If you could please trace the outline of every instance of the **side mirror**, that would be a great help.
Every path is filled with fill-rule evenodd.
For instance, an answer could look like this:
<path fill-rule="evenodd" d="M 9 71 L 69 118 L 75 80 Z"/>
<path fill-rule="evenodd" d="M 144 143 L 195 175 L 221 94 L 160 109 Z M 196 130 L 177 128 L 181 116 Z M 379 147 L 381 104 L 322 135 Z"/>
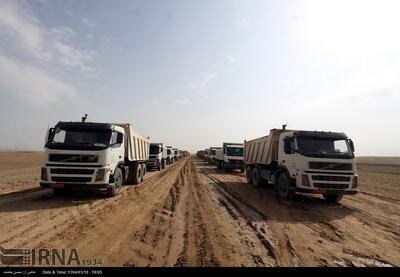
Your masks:
<path fill-rule="evenodd" d="M 120 144 L 124 143 L 123 142 L 123 134 L 121 133 L 117 133 L 117 142 L 115 143 Z"/>
<path fill-rule="evenodd" d="M 55 129 L 56 128 L 50 128 L 48 134 L 47 141 L 49 141 L 54 137 Z"/>
<path fill-rule="evenodd" d="M 352 152 L 354 153 L 355 151 L 355 149 L 353 141 L 351 139 L 347 140 L 349 141 L 349 144 Z"/>

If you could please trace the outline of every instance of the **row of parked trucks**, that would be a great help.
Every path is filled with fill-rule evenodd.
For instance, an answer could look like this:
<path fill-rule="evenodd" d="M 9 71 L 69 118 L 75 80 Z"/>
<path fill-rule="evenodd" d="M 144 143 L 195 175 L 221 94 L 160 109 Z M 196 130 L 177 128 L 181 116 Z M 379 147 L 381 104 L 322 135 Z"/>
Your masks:
<path fill-rule="evenodd" d="M 197 152 L 198 156 L 211 164 L 215 164 L 218 169 L 239 169 L 244 172 L 248 183 L 258 187 L 269 183 L 277 190 L 280 197 L 289 199 L 293 197 L 296 192 L 320 194 L 329 202 L 339 202 L 344 195 L 353 195 L 358 193 L 358 177 L 354 152 L 354 145 L 351 139 L 344 133 L 316 131 L 288 130 L 284 125 L 281 129 L 271 129 L 269 135 L 240 143 L 223 143 L 222 147 L 213 147 Z"/>
<path fill-rule="evenodd" d="M 109 196 L 114 196 L 120 193 L 123 184 L 137 184 L 142 182 L 148 168 L 156 168 L 160 170 L 177 161 L 182 157 L 189 155 L 188 151 L 183 151 L 161 143 L 150 143 L 149 138 L 135 132 L 132 125 L 128 123 L 94 123 L 86 122 L 86 117 L 80 122 L 58 122 L 54 128 L 48 128 L 45 145 L 45 164 L 42 168 L 40 186 L 54 189 L 55 194 L 63 194 L 67 191 L 76 189 L 83 190 L 105 190 Z"/>

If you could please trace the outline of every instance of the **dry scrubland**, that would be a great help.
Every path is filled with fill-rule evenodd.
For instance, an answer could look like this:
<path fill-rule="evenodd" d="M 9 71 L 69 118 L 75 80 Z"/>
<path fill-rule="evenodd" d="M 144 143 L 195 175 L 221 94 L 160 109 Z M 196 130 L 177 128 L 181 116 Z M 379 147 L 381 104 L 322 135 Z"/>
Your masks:
<path fill-rule="evenodd" d="M 239 172 L 224 173 L 195 158 L 186 158 L 160 172 L 150 172 L 140 186 L 126 186 L 121 195 L 110 199 L 98 194 L 78 194 L 62 198 L 54 196 L 51 190 L 38 188 L 38 181 L 43 153 L 0 153 L 0 246 L 7 247 L 77 248 L 81 257 L 101 259 L 105 265 L 150 266 L 295 266 L 303 265 L 320 266 L 400 266 L 400 157 L 358 157 L 361 191 L 358 195 L 345 197 L 340 204 L 328 204 L 319 196 L 299 195 L 292 201 L 279 200 L 269 187 L 255 188 L 246 184 L 245 179 Z"/>

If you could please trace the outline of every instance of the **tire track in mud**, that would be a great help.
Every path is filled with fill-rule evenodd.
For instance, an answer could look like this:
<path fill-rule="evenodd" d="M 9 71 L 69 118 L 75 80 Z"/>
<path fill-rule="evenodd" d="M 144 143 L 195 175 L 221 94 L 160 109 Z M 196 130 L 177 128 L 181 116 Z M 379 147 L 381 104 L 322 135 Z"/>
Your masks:
<path fill-rule="evenodd" d="M 0 241 L 13 246 L 28 247 L 43 247 L 47 245 L 52 245 L 56 242 L 78 238 L 95 227 L 95 223 L 103 218 L 124 202 L 127 202 L 133 191 L 142 190 L 141 185 L 154 182 L 157 178 L 161 179 L 169 174 L 168 171 L 174 167 L 170 167 L 161 173 L 151 175 L 139 186 L 123 190 L 122 194 L 112 198 L 84 198 L 82 199 L 74 197 L 55 197 L 49 189 L 44 195 L 15 193 L 15 197 L 7 208 L 8 213 L 1 213 L 1 219 L 10 224 L 5 225 L 10 230 L 1 236 Z M 16 221 L 12 213 L 21 214 Z M 39 191 L 43 190 L 39 188 L 32 191 Z M 18 222 L 24 222 L 20 225 Z M 29 209 L 25 208 L 30 205 Z"/>
<path fill-rule="evenodd" d="M 224 183 L 218 179 L 208 174 L 209 179 L 216 184 L 215 188 L 219 195 L 221 204 L 231 216 L 233 220 L 237 221 L 238 227 L 240 229 L 239 234 L 243 234 L 241 237 L 241 242 L 248 247 L 247 254 L 252 257 L 252 259 L 255 265 L 266 266 L 275 266 L 279 264 L 279 257 L 280 253 L 275 236 L 272 232 L 268 224 L 268 220 L 265 215 L 260 212 L 251 205 L 243 201 L 231 191 L 225 187 L 222 186 Z M 252 232 L 264 248 L 266 251 L 256 254 L 253 247 L 254 243 L 254 238 L 251 238 Z"/>

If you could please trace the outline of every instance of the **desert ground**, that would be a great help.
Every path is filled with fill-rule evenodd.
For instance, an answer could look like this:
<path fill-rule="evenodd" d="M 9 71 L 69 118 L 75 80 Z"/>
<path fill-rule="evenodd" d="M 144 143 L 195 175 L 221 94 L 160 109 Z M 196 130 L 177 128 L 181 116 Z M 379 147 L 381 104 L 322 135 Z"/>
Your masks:
<path fill-rule="evenodd" d="M 360 193 L 355 196 L 347 196 L 338 204 L 331 204 L 324 201 L 322 197 L 300 194 L 290 201 L 279 199 L 270 187 L 256 188 L 247 184 L 241 172 L 223 172 L 195 157 L 187 157 L 161 171 L 154 171 L 147 174 L 144 182 L 137 186 L 125 186 L 121 194 L 111 199 L 97 193 L 86 194 L 80 193 L 63 197 L 56 197 L 51 190 L 39 188 L 38 182 L 43 154 L 32 152 L 0 153 L 0 245 L 5 248 L 77 248 L 80 258 L 101 260 L 103 265 L 112 266 L 364 266 L 400 266 L 400 158 L 363 157 L 358 159 Z"/>

